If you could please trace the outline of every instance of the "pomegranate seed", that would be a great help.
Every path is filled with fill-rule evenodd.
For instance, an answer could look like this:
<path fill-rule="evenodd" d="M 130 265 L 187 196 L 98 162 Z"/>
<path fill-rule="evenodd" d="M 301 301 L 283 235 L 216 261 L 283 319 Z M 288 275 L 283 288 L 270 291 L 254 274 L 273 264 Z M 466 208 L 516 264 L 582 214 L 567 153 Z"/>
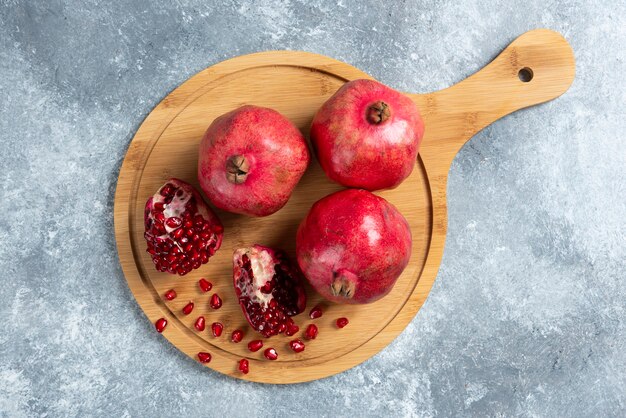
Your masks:
<path fill-rule="evenodd" d="M 161 224 L 164 222 L 165 218 L 164 214 L 161 212 L 157 212 L 154 216 L 155 220 Z"/>
<path fill-rule="evenodd" d="M 164 209 L 164 203 L 162 202 L 156 202 L 154 205 L 155 212 L 156 211 L 161 211 L 161 213 Z"/>
<path fill-rule="evenodd" d="M 264 351 L 264 356 L 269 360 L 276 360 L 278 357 L 278 355 L 275 349 L 273 348 L 269 348 Z"/>
<path fill-rule="evenodd" d="M 338 328 L 344 328 L 349 322 L 349 320 L 347 318 L 343 317 L 336 319 L 336 324 Z"/>
<path fill-rule="evenodd" d="M 292 350 L 297 353 L 304 351 L 305 347 L 304 343 L 299 339 L 297 339 L 290 342 L 289 345 Z"/>
<path fill-rule="evenodd" d="M 180 239 L 183 233 L 183 229 L 181 228 L 175 230 L 170 234 L 176 239 Z M 176 248 L 178 248 L 177 246 Z"/>
<path fill-rule="evenodd" d="M 157 332 L 162 333 L 165 328 L 166 328 L 167 324 L 167 320 L 165 318 L 161 318 L 156 321 L 155 326 Z"/>
<path fill-rule="evenodd" d="M 295 323 L 291 322 L 289 323 L 288 323 L 286 328 L 285 333 L 287 336 L 292 336 L 296 334 L 299 330 L 299 328 Z"/>
<path fill-rule="evenodd" d="M 312 319 L 316 319 L 321 317 L 322 315 L 322 311 L 321 306 L 317 305 L 310 311 L 309 316 Z"/>
<path fill-rule="evenodd" d="M 208 282 L 206 279 L 202 278 L 198 281 L 199 286 L 202 291 L 206 293 L 212 289 L 212 283 Z"/>
<path fill-rule="evenodd" d="M 210 300 L 210 304 L 211 308 L 215 309 L 219 309 L 222 305 L 222 301 L 220 297 L 219 297 L 217 293 L 213 294 Z"/>
<path fill-rule="evenodd" d="M 219 337 L 222 335 L 223 329 L 223 325 L 219 322 L 214 322 L 212 325 L 212 332 L 214 337 Z"/>
<path fill-rule="evenodd" d="M 177 297 L 177 294 L 174 289 L 171 289 L 164 293 L 165 300 L 166 299 L 171 301 Z"/>
<path fill-rule="evenodd" d="M 179 227 L 182 225 L 182 221 L 180 218 L 176 217 L 170 217 L 166 219 L 165 224 L 168 227 L 172 229 L 174 229 Z"/>
<path fill-rule="evenodd" d="M 231 336 L 231 341 L 235 343 L 238 343 L 242 341 L 244 335 L 242 331 L 238 329 L 234 331 L 233 332 Z"/>
<path fill-rule="evenodd" d="M 193 310 L 194 306 L 194 303 L 190 301 L 188 304 L 183 307 L 182 311 L 185 315 L 189 315 Z"/>
<path fill-rule="evenodd" d="M 205 327 L 205 319 L 203 316 L 199 316 L 196 321 L 194 325 L 195 327 L 198 331 L 204 331 Z"/>
<path fill-rule="evenodd" d="M 248 349 L 252 352 L 256 352 L 263 347 L 263 342 L 260 340 L 253 340 L 248 343 Z"/>
<path fill-rule="evenodd" d="M 238 369 L 244 374 L 248 374 L 249 370 L 249 363 L 247 359 L 242 359 L 239 361 L 239 365 Z"/>
<path fill-rule="evenodd" d="M 306 329 L 305 333 L 305 337 L 310 340 L 312 340 L 316 338 L 318 334 L 318 329 L 316 325 L 312 324 L 310 324 Z"/>
<path fill-rule="evenodd" d="M 211 354 L 206 352 L 199 352 L 197 355 L 200 362 L 205 363 L 209 363 L 211 360 Z"/>

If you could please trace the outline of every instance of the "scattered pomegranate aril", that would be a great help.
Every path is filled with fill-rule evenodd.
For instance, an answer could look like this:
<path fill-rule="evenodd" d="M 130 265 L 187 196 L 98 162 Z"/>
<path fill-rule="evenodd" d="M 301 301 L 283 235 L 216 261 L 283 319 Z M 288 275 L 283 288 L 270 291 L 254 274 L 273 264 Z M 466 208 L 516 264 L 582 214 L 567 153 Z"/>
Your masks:
<path fill-rule="evenodd" d="M 263 342 L 260 340 L 253 340 L 248 343 L 248 349 L 252 352 L 256 352 L 263 347 Z"/>
<path fill-rule="evenodd" d="M 212 289 L 212 283 L 203 278 L 201 278 L 198 282 L 200 288 L 202 292 L 206 293 Z"/>
<path fill-rule="evenodd" d="M 278 357 L 278 355 L 275 349 L 273 348 L 269 348 L 264 351 L 264 356 L 269 360 L 276 360 Z"/>
<path fill-rule="evenodd" d="M 285 335 L 289 336 L 293 336 L 294 335 L 299 331 L 299 327 L 292 321 L 290 322 L 288 322 L 285 331 Z"/>
<path fill-rule="evenodd" d="M 255 245 L 251 247 L 237 249 L 233 255 L 233 280 L 237 298 L 247 320 L 251 326 L 265 337 L 269 337 L 285 332 L 293 321 L 291 317 L 303 312 L 306 307 L 306 297 L 303 285 L 303 277 L 296 265 L 290 262 L 284 252 L 259 245 Z"/>
<path fill-rule="evenodd" d="M 162 333 L 163 331 L 166 327 L 168 322 L 167 321 L 165 318 L 159 318 L 155 323 L 155 327 L 157 331 L 157 332 Z"/>
<path fill-rule="evenodd" d="M 318 327 L 315 325 L 313 324 L 309 324 L 305 331 L 305 337 L 310 340 L 312 340 L 316 338 L 318 334 Z"/>
<path fill-rule="evenodd" d="M 309 317 L 312 319 L 316 319 L 321 317 L 323 313 L 320 305 L 316 305 L 316 306 L 312 308 L 309 314 Z"/>
<path fill-rule="evenodd" d="M 212 309 L 219 309 L 222 305 L 222 301 L 218 294 L 216 293 L 214 294 L 213 294 L 210 300 L 210 305 Z"/>
<path fill-rule="evenodd" d="M 239 365 L 238 369 L 244 374 L 248 374 L 249 370 L 249 363 L 247 359 L 242 359 L 239 361 Z"/>
<path fill-rule="evenodd" d="M 182 312 L 186 315 L 188 315 L 192 312 L 194 307 L 194 303 L 190 301 L 189 303 L 182 308 Z"/>
<path fill-rule="evenodd" d="M 223 324 L 222 324 L 219 322 L 214 322 L 211 327 L 212 329 L 212 333 L 214 337 L 219 337 L 222 335 L 223 329 Z"/>
<path fill-rule="evenodd" d="M 199 352 L 197 355 L 198 358 L 201 363 L 208 363 L 210 362 L 212 357 L 210 353 L 204 352 Z"/>
<path fill-rule="evenodd" d="M 189 183 L 176 179 L 171 179 L 146 201 L 144 216 L 145 231 L 144 236 L 147 242 L 147 251 L 150 255 L 157 270 L 182 276 L 208 262 L 208 255 L 204 257 L 198 256 L 193 263 L 189 261 L 193 254 L 193 246 L 189 247 L 189 237 L 195 234 L 184 226 L 189 222 L 194 225 L 192 218 L 197 220 L 197 226 L 201 229 L 206 226 L 206 232 L 210 234 L 202 242 L 212 256 L 220 247 L 223 236 L 223 228 L 218 217 L 206 204 L 199 193 Z"/>
<path fill-rule="evenodd" d="M 231 341 L 235 343 L 238 343 L 242 341 L 244 335 L 242 330 L 236 329 L 231 335 Z"/>
<path fill-rule="evenodd" d="M 338 328 L 344 328 L 349 322 L 349 320 L 347 318 L 343 317 L 336 319 L 336 324 Z"/>
<path fill-rule="evenodd" d="M 174 289 L 171 289 L 164 293 L 165 300 L 166 299 L 170 301 L 176 298 L 177 296 L 177 294 Z"/>
<path fill-rule="evenodd" d="M 204 331 L 205 327 L 205 320 L 204 316 L 199 316 L 196 321 L 194 325 L 195 328 L 199 331 Z"/>
<path fill-rule="evenodd" d="M 297 340 L 290 341 L 289 345 L 292 350 L 297 353 L 303 352 L 305 348 L 305 344 L 299 339 L 295 339 Z"/>

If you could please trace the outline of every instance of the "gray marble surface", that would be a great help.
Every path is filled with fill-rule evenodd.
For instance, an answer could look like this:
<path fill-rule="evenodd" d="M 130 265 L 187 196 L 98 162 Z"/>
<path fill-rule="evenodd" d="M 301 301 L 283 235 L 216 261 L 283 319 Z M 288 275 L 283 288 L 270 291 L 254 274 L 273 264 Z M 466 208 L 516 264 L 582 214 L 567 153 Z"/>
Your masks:
<path fill-rule="evenodd" d="M 69 2 L 0 0 L 0 269 L 2 276 L 0 291 L 0 416 L 386 416 L 626 416 L 626 108 L 626 3 L 622 1 L 539 1 L 509 2 L 478 0 L 415 2 L 288 0 L 213 2 L 202 0 L 104 2 L 96 0 Z M 113 197 L 120 165 L 132 136 L 143 119 L 165 95 L 200 69 L 236 55 L 271 49 L 297 49 L 329 55 L 360 68 L 393 87 L 406 91 L 427 92 L 447 87 L 481 68 L 520 33 L 540 26 L 560 31 L 575 48 L 578 75 L 571 89 L 558 100 L 512 114 L 481 132 L 462 149 L 451 168 L 449 187 L 449 230 L 442 266 L 428 301 L 406 330 L 380 354 L 350 371 L 316 382 L 287 386 L 258 385 L 231 379 L 197 365 L 155 333 L 131 295 L 120 268 L 113 236 Z"/>

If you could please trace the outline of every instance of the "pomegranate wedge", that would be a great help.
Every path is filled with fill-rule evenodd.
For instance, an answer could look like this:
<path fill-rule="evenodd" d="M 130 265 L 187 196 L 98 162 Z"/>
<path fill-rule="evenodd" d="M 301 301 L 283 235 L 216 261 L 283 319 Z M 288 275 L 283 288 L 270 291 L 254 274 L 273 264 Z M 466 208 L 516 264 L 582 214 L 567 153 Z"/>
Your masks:
<path fill-rule="evenodd" d="M 241 306 L 247 320 L 253 328 L 264 336 L 268 337 L 282 333 L 293 326 L 293 321 L 291 317 L 303 312 L 306 306 L 306 296 L 304 291 L 302 274 L 295 263 L 291 263 L 284 252 L 259 245 L 246 248 L 237 249 L 233 255 L 234 272 L 233 277 L 235 290 Z"/>

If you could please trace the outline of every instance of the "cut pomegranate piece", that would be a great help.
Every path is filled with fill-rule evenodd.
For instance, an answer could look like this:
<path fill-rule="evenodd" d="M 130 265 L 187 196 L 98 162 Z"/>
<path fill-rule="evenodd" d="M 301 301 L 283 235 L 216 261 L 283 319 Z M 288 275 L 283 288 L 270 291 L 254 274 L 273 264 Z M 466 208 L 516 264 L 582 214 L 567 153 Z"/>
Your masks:
<path fill-rule="evenodd" d="M 173 300 L 177 297 L 177 294 L 174 289 L 171 289 L 164 293 L 165 300 L 166 299 L 170 301 Z"/>
<path fill-rule="evenodd" d="M 190 301 L 189 303 L 182 308 L 182 312 L 186 315 L 188 315 L 192 312 L 194 307 L 194 303 Z"/>
<path fill-rule="evenodd" d="M 204 363 L 208 363 L 210 362 L 212 357 L 210 353 L 204 352 L 199 352 L 197 355 L 200 362 Z"/>
<path fill-rule="evenodd" d="M 247 359 L 242 359 L 239 361 L 239 365 L 238 369 L 244 374 L 248 374 L 249 370 L 249 363 Z"/>
<path fill-rule="evenodd" d="M 306 306 L 306 297 L 303 285 L 302 275 L 296 265 L 291 263 L 284 252 L 258 245 L 247 248 L 237 249 L 233 256 L 234 272 L 233 277 L 235 290 L 241 307 L 247 320 L 253 328 L 264 336 L 269 337 L 286 331 L 289 326 L 293 326 L 293 321 L 290 317 L 303 312 Z"/>
<path fill-rule="evenodd" d="M 273 348 L 269 348 L 264 351 L 264 356 L 269 360 L 276 360 L 278 357 L 278 355 L 275 349 Z"/>
<path fill-rule="evenodd" d="M 238 343 L 242 341 L 244 335 L 242 330 L 236 329 L 231 335 L 231 341 L 235 343 Z"/>
<path fill-rule="evenodd" d="M 321 317 L 322 315 L 322 309 L 320 305 L 317 305 L 313 308 L 312 308 L 309 314 L 309 317 L 312 319 L 316 319 Z"/>
<path fill-rule="evenodd" d="M 344 328 L 349 322 L 349 320 L 347 318 L 343 317 L 336 319 L 336 324 L 338 328 Z"/>
<path fill-rule="evenodd" d="M 206 293 L 212 289 L 212 283 L 208 282 L 206 279 L 202 278 L 198 281 L 198 283 L 200 288 L 202 292 Z"/>
<path fill-rule="evenodd" d="M 223 236 L 223 227 L 218 217 L 206 204 L 198 192 L 189 184 L 183 181 L 172 178 L 151 197 L 146 202 L 144 215 L 145 231 L 144 236 L 147 242 L 147 252 L 151 255 L 154 265 L 158 271 L 174 274 L 184 275 L 208 262 L 209 257 L 213 255 L 220 247 Z M 188 238 L 199 234 L 197 241 Z"/>
<path fill-rule="evenodd" d="M 263 342 L 260 340 L 253 340 L 248 343 L 248 349 L 252 352 L 256 352 L 263 347 Z"/>
<path fill-rule="evenodd" d="M 297 353 L 303 352 L 305 348 L 305 344 L 299 339 L 297 339 L 290 342 L 289 345 L 292 350 Z"/>
<path fill-rule="evenodd" d="M 309 324 L 305 331 L 305 337 L 310 340 L 312 340 L 316 338 L 318 334 L 318 329 L 316 325 L 312 324 Z"/>
<path fill-rule="evenodd" d="M 194 325 L 195 327 L 198 331 L 204 331 L 205 327 L 205 319 L 203 316 L 199 316 L 196 321 Z"/>
<path fill-rule="evenodd" d="M 217 294 L 213 294 L 210 300 L 210 305 L 212 309 L 219 309 L 222 305 L 222 301 L 218 294 L 216 293 Z"/>
<path fill-rule="evenodd" d="M 212 328 L 212 332 L 214 337 L 219 337 L 222 335 L 223 329 L 223 324 L 222 324 L 219 322 L 214 322 L 211 327 Z"/>
<path fill-rule="evenodd" d="M 157 331 L 157 332 L 162 333 L 163 331 L 166 327 L 168 322 L 167 321 L 165 318 L 159 318 L 155 323 L 155 327 Z"/>

